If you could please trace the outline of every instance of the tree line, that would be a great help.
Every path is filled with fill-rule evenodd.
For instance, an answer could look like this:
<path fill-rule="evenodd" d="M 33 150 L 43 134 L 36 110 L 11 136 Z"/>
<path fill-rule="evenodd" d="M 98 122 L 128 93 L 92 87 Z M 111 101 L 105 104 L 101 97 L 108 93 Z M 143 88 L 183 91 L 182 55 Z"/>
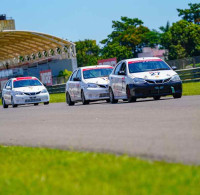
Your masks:
<path fill-rule="evenodd" d="M 198 56 L 200 55 L 200 3 L 188 3 L 189 9 L 177 9 L 178 14 L 181 18 L 181 20 L 170 25 L 168 21 L 166 25 L 159 27 L 159 31 L 155 30 L 151 30 L 144 25 L 143 21 L 137 18 L 130 18 L 123 16 L 120 21 L 112 21 L 112 31 L 105 39 L 100 42 L 102 44 L 102 48 L 98 45 L 95 40 L 86 39 L 86 40 L 75 42 L 76 46 L 78 66 L 84 66 L 96 64 L 99 59 L 104 59 L 108 58 L 117 57 L 118 62 L 123 59 L 137 57 L 138 53 L 142 52 L 142 47 L 151 47 L 153 48 L 157 46 L 161 49 L 168 49 L 168 59 L 170 60 L 183 58 L 187 57 Z"/>

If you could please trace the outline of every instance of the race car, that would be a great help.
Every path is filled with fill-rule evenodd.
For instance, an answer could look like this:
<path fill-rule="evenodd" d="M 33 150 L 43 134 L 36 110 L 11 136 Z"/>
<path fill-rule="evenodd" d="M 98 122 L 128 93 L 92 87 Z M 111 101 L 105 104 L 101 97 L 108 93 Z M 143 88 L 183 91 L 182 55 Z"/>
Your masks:
<path fill-rule="evenodd" d="M 7 81 L 7 82 L 2 91 L 2 100 L 3 108 L 8 108 L 8 105 L 12 105 L 12 107 L 17 107 L 18 105 L 29 104 L 34 104 L 35 106 L 42 102 L 46 105 L 49 104 L 49 94 L 47 90 L 43 84 L 35 77 L 19 77 L 17 78 L 13 78 Z"/>
<path fill-rule="evenodd" d="M 118 63 L 113 71 L 109 77 L 109 94 L 111 103 L 117 103 L 119 99 L 128 100 L 128 102 L 132 102 L 139 98 L 153 97 L 155 100 L 159 100 L 162 96 L 171 95 L 175 98 L 181 98 L 182 94 L 182 83 L 177 73 L 165 62 L 161 59 L 156 57 L 152 57 L 150 58 L 138 58 L 123 60 Z"/>
<path fill-rule="evenodd" d="M 69 106 L 73 105 L 77 102 L 82 101 L 83 104 L 89 104 L 90 101 L 104 100 L 109 101 L 108 81 L 108 77 L 112 71 L 114 67 L 107 65 L 94 65 L 96 66 L 91 66 L 83 67 L 76 69 L 72 74 L 66 84 L 66 101 Z"/>

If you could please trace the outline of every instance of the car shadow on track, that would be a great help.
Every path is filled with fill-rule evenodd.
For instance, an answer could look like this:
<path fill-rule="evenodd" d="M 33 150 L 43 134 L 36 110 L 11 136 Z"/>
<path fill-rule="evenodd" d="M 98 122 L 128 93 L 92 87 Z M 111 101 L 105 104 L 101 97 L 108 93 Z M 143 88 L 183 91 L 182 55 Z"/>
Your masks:
<path fill-rule="evenodd" d="M 89 104 L 85 105 L 84 105 L 80 102 L 74 105 L 77 106 L 85 106 L 100 105 L 105 104 L 109 105 L 113 105 L 126 104 L 132 104 L 144 102 L 149 102 L 156 101 L 154 102 L 165 101 L 175 99 L 172 97 L 164 97 L 164 98 L 159 100 L 155 100 L 152 98 L 145 98 L 137 99 L 137 101 L 136 102 L 132 102 L 130 103 L 127 101 L 120 100 L 118 103 L 114 104 L 109 103 L 105 101 L 98 101 L 90 102 Z"/>

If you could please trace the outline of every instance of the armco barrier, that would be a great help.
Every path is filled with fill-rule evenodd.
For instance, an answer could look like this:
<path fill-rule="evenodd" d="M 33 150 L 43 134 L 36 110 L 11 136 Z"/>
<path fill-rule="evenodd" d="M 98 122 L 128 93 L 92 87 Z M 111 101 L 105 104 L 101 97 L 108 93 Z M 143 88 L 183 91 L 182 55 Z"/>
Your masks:
<path fill-rule="evenodd" d="M 183 82 L 183 83 L 190 82 L 196 82 L 200 81 L 200 68 L 191 68 L 189 69 L 179 70 L 175 71 L 178 73 L 180 77 Z"/>
<path fill-rule="evenodd" d="M 48 86 L 47 85 L 47 89 L 50 94 L 60 93 L 64 93 L 65 92 L 65 88 L 66 84 L 58 84 L 60 85 Z"/>

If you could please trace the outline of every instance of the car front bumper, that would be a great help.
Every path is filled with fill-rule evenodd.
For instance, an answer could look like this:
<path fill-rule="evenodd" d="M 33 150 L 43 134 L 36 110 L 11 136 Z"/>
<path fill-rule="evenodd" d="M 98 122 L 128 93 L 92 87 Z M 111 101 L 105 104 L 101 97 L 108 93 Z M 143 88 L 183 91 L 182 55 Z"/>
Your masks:
<path fill-rule="evenodd" d="M 49 94 L 47 93 L 39 93 L 41 94 L 33 95 L 15 95 L 14 98 L 14 103 L 17 104 L 29 104 L 38 103 L 49 102 Z"/>
<path fill-rule="evenodd" d="M 130 93 L 132 97 L 141 98 L 152 97 L 159 96 L 163 96 L 177 94 L 181 94 L 182 92 L 182 82 L 180 81 L 176 82 L 171 82 L 159 84 L 151 84 L 147 83 L 141 84 L 129 84 L 130 92 Z"/>
<path fill-rule="evenodd" d="M 84 93 L 86 100 L 100 100 L 109 99 L 109 93 L 108 88 L 85 88 L 84 91 Z"/>

